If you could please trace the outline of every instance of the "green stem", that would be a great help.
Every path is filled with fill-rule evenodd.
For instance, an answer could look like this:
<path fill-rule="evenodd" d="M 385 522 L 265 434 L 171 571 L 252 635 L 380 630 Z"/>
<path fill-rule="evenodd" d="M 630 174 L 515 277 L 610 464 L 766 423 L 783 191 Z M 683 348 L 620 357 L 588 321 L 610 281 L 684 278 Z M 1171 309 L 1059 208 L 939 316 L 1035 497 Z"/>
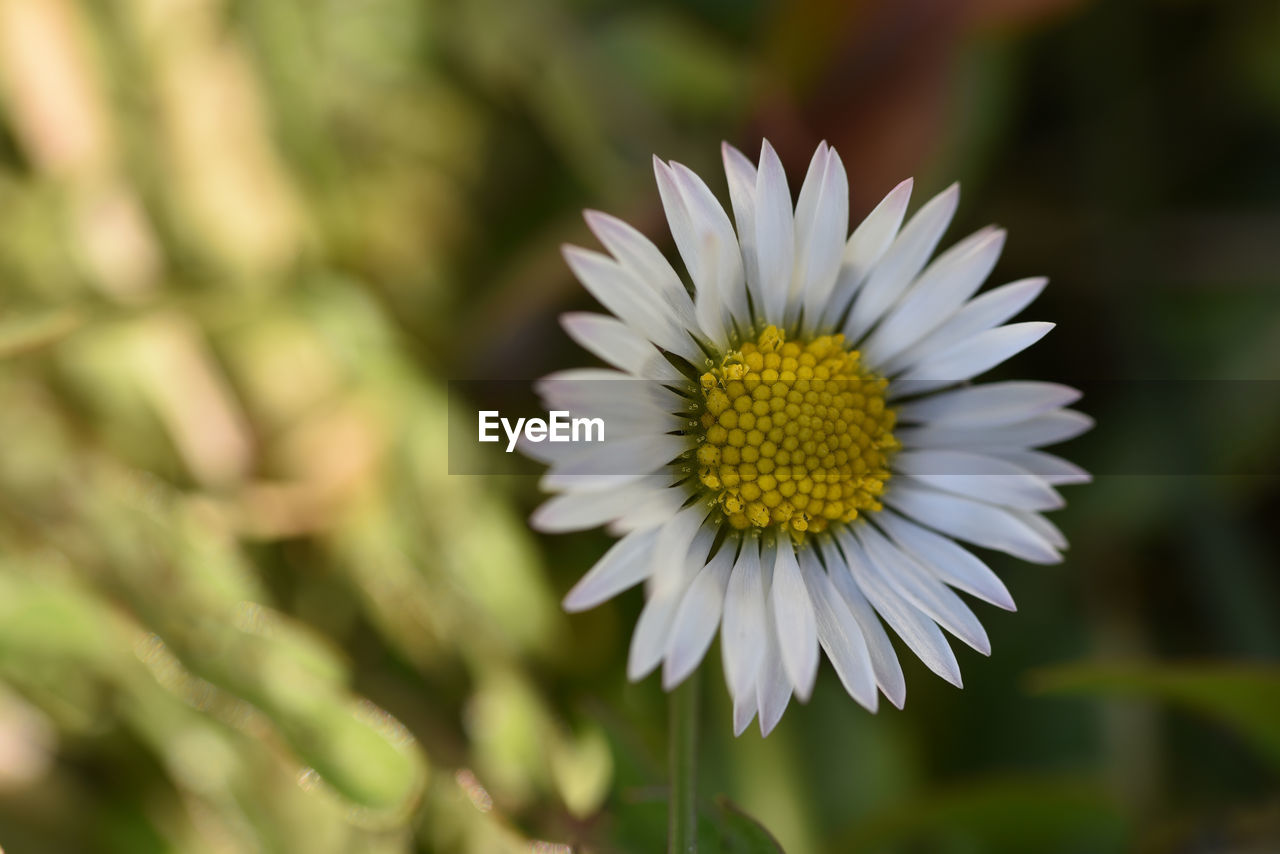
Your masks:
<path fill-rule="evenodd" d="M 669 803 L 668 850 L 672 854 L 697 854 L 696 792 L 697 736 L 699 703 L 698 688 L 699 671 L 695 671 L 670 694 L 669 755 L 670 792 Z"/>

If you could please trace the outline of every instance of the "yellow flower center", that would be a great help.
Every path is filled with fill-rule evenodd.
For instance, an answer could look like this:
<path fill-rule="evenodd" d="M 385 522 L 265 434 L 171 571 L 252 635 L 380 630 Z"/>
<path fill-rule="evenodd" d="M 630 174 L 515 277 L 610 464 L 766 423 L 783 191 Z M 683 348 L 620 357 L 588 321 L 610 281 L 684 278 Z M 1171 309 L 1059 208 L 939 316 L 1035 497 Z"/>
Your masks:
<path fill-rule="evenodd" d="M 701 417 L 697 455 L 700 483 L 715 497 L 729 522 L 737 529 L 779 527 L 799 540 L 805 532 L 822 532 L 833 522 L 852 522 L 860 512 L 881 510 L 879 498 L 889 477 L 888 459 L 899 446 L 893 435 L 896 414 L 884 404 L 887 381 L 862 367 L 858 351 L 847 348 L 842 335 L 824 335 L 807 342 L 785 341 L 781 330 L 769 325 L 757 338 L 726 354 L 720 364 L 701 376 L 705 410 Z"/>

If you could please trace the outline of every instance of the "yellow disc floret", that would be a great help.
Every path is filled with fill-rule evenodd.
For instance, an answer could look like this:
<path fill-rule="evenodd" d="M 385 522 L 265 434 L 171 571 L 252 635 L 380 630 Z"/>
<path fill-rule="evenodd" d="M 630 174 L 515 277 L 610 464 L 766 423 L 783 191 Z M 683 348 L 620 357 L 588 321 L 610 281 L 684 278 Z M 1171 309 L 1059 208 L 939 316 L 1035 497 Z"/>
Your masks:
<path fill-rule="evenodd" d="M 820 532 L 833 523 L 852 522 L 860 512 L 880 510 L 879 498 L 889 477 L 888 458 L 899 446 L 893 435 L 896 414 L 885 405 L 886 381 L 863 368 L 858 351 L 846 348 L 842 334 L 821 336 L 805 343 L 786 340 L 780 329 L 769 325 L 757 338 L 726 354 L 720 364 L 700 377 L 704 405 L 697 457 L 700 484 L 715 496 L 731 525 L 739 529 L 779 527 L 798 539 L 806 532 Z"/>

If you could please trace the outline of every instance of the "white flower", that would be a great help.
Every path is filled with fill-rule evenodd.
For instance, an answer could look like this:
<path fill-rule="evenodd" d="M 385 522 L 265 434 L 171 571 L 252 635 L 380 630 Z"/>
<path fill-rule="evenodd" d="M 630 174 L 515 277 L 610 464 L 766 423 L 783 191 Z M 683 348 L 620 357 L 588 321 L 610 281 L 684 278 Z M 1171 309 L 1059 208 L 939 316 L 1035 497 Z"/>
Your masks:
<path fill-rule="evenodd" d="M 959 687 L 960 671 L 942 629 L 986 655 L 990 644 L 981 623 L 956 590 L 1012 611 L 1013 601 L 1001 579 L 956 539 L 1039 563 L 1056 563 L 1067 542 L 1041 512 L 1062 507 L 1057 485 L 1088 481 L 1085 471 L 1038 448 L 1076 436 L 1092 425 L 1086 416 L 1064 408 L 1080 396 L 1072 388 L 1034 381 L 969 385 L 969 381 L 1040 339 L 1051 323 L 1004 323 L 1036 298 L 1047 280 L 1023 279 L 974 296 L 999 257 L 1006 233 L 993 227 L 980 230 L 929 261 L 958 204 L 956 185 L 931 199 L 902 226 L 912 183 L 902 183 L 848 236 L 848 187 L 841 159 L 825 142 L 817 148 L 794 206 L 778 155 L 765 141 L 758 169 L 735 148 L 723 146 L 733 221 L 701 178 L 680 164 L 654 161 L 658 187 L 677 249 L 693 282 L 689 288 L 651 242 L 627 223 L 590 211 L 585 219 L 610 255 L 568 246 L 564 256 L 581 282 L 614 316 L 579 313 L 562 318 L 569 335 L 616 370 L 565 371 L 538 386 L 548 409 L 596 409 L 610 430 L 606 445 L 523 446 L 551 465 L 542 485 L 557 494 L 534 513 L 533 524 L 547 532 L 606 526 L 622 537 L 566 596 L 566 610 L 588 609 L 643 581 L 648 597 L 632 638 L 627 675 L 637 680 L 662 665 L 664 687 L 671 689 L 695 669 L 719 631 L 737 734 L 758 714 L 765 735 L 777 724 L 792 695 L 810 697 L 822 648 L 851 697 L 874 712 L 880 692 L 901 708 L 906 688 L 886 625 L 934 672 Z"/>

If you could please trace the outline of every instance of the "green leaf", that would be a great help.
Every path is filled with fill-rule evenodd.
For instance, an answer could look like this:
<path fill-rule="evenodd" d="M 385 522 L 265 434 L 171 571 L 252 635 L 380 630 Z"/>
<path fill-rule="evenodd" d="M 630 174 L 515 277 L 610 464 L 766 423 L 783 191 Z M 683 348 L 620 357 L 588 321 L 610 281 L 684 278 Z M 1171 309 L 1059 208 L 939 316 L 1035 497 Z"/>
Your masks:
<path fill-rule="evenodd" d="M 783 854 L 783 848 L 767 829 L 726 797 L 718 796 L 712 806 L 704 808 L 699 817 L 699 850 L 721 854 Z"/>
<path fill-rule="evenodd" d="M 1141 663 L 1083 664 L 1064 666 L 1043 671 L 1034 679 L 1034 689 L 1041 693 L 1144 697 L 1169 702 L 1214 720 L 1234 730 L 1273 764 L 1280 767 L 1280 668 L 1229 663 L 1173 666 Z"/>

